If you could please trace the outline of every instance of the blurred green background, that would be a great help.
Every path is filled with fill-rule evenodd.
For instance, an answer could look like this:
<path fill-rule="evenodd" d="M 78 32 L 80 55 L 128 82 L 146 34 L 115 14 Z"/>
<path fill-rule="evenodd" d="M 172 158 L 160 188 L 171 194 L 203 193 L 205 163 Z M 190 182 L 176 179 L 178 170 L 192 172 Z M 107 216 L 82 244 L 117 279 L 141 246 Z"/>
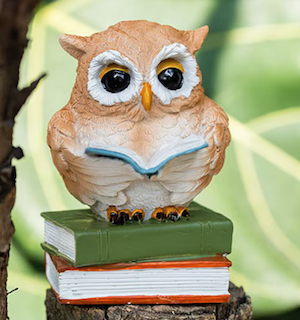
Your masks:
<path fill-rule="evenodd" d="M 46 142 L 46 128 L 50 117 L 68 101 L 76 74 L 76 62 L 59 47 L 58 38 L 61 33 L 87 35 L 103 30 L 121 20 L 145 19 L 171 25 L 179 29 L 194 29 L 208 23 L 211 31 L 197 57 L 203 76 L 203 85 L 207 94 L 223 107 L 230 117 L 232 143 L 228 150 L 224 168 L 208 188 L 198 197 L 197 201 L 228 216 L 234 223 L 233 253 L 229 257 L 232 261 L 231 280 L 238 285 L 242 285 L 252 298 L 255 317 L 259 319 L 300 319 L 300 255 L 299 216 L 300 194 L 300 28 L 300 0 L 163 0 L 144 1 L 140 0 L 59 0 L 54 2 L 44 1 L 37 12 L 29 33 L 31 41 L 22 63 L 20 87 L 26 85 L 44 71 L 48 73 L 47 78 L 41 83 L 17 118 L 14 144 L 24 149 L 26 157 L 16 163 L 18 173 L 17 186 L 17 201 L 13 211 L 16 233 L 13 238 L 9 271 L 9 289 L 20 288 L 9 295 L 9 314 L 11 320 L 20 319 L 40 320 L 46 318 L 44 305 L 45 291 L 48 285 L 44 277 L 43 254 L 40 246 L 43 236 L 43 222 L 39 215 L 41 211 L 77 208 L 83 206 L 68 194 L 60 177 L 53 165 Z"/>

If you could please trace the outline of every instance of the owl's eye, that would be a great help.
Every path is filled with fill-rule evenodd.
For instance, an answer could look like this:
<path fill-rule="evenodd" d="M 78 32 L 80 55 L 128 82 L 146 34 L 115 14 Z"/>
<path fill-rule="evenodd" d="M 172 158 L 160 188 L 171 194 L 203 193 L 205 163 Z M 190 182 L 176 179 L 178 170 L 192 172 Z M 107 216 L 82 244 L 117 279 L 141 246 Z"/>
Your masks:
<path fill-rule="evenodd" d="M 178 69 L 172 68 L 168 68 L 160 73 L 158 76 L 159 81 L 167 88 L 170 90 L 176 90 L 181 88 L 182 87 L 183 77 L 182 72 Z"/>
<path fill-rule="evenodd" d="M 164 86 L 170 90 L 176 90 L 181 88 L 183 83 L 183 77 L 184 69 L 180 62 L 174 59 L 168 59 L 163 61 L 158 65 L 157 69 L 157 73 L 158 79 Z"/>
<path fill-rule="evenodd" d="M 130 82 L 130 76 L 128 68 L 115 64 L 111 64 L 102 70 L 99 77 L 101 81 L 102 85 L 106 91 L 113 93 L 117 93 L 122 91 L 124 90 L 129 86 Z"/>

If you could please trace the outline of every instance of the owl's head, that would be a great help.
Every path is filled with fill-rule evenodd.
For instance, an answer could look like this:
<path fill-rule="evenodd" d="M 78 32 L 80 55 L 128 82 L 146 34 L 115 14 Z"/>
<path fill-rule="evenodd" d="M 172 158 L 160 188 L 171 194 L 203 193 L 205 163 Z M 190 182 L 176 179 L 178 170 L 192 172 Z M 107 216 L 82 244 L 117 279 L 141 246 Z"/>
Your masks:
<path fill-rule="evenodd" d="M 79 63 L 77 71 L 78 75 L 72 95 L 82 102 L 76 105 L 80 112 L 91 112 L 104 115 L 116 115 L 133 118 L 137 121 L 148 117 L 161 116 L 167 113 L 177 113 L 183 108 L 189 108 L 195 106 L 203 96 L 203 90 L 201 86 L 202 77 L 194 55 L 200 48 L 208 32 L 207 26 L 191 31 L 181 31 L 168 26 L 142 20 L 120 22 L 104 31 L 88 37 L 83 37 L 72 35 L 61 35 L 60 40 L 61 45 L 70 55 L 77 59 Z"/>

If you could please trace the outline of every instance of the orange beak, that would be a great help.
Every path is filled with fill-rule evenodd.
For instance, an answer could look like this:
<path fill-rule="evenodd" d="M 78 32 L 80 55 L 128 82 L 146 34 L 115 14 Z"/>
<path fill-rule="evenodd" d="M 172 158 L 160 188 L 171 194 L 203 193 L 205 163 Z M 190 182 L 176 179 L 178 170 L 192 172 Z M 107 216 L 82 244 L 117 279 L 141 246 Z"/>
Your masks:
<path fill-rule="evenodd" d="M 144 82 L 143 87 L 140 93 L 141 97 L 141 102 L 145 110 L 148 112 L 151 110 L 152 100 L 152 96 L 153 94 L 151 89 L 151 85 L 149 83 L 145 83 Z"/>

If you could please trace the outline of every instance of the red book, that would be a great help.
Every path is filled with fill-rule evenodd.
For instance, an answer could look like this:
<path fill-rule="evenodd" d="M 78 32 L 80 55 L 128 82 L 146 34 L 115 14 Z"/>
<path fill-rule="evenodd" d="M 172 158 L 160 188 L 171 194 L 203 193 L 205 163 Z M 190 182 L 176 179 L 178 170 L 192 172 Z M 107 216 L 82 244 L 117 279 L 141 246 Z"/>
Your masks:
<path fill-rule="evenodd" d="M 231 262 L 220 254 L 213 257 L 181 261 L 125 263 L 119 263 L 87 267 L 73 267 L 62 258 L 46 253 L 46 276 L 60 303 L 67 304 L 180 304 L 203 303 L 221 303 L 229 301 L 230 295 L 228 291 L 229 283 L 229 269 Z"/>

